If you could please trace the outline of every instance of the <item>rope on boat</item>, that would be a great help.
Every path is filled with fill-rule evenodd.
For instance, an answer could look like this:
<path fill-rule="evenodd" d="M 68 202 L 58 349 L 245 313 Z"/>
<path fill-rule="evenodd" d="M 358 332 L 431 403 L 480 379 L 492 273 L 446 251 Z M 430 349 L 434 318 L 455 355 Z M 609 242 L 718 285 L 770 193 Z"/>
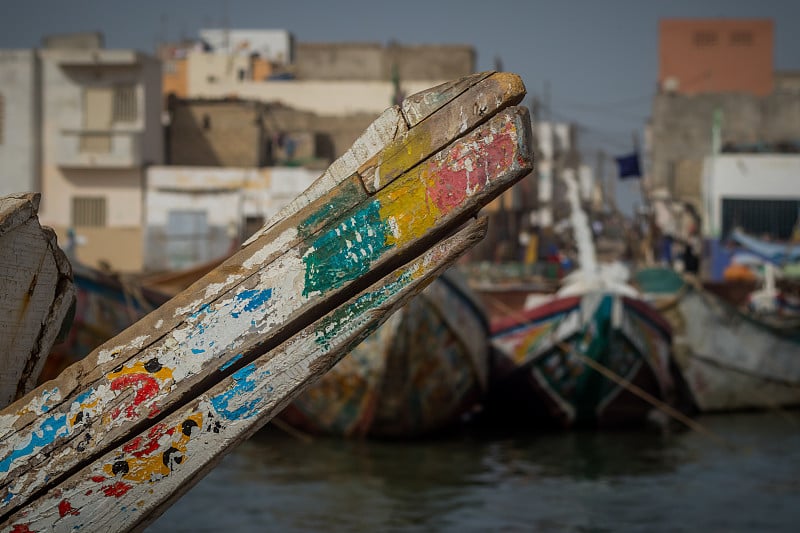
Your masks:
<path fill-rule="evenodd" d="M 585 364 L 605 377 L 613 381 L 617 384 L 653 406 L 674 419 L 682 423 L 691 429 L 705 435 L 723 445 L 730 448 L 735 448 L 732 444 L 724 438 L 713 432 L 706 427 L 685 415 L 668 404 L 651 395 L 646 391 L 617 374 L 604 365 L 577 351 L 572 350 L 570 346 L 564 342 L 560 342 L 555 345 L 567 354 L 576 356 Z"/>
<path fill-rule="evenodd" d="M 730 442 L 701 424 L 678 411 L 666 403 L 656 398 L 624 378 L 620 376 L 604 365 L 578 352 L 573 351 L 565 342 L 559 342 L 554 345 L 566 353 L 577 356 L 585 364 L 599 373 L 645 401 L 668 416 L 682 423 L 691 429 L 710 438 L 723 446 L 732 449 L 736 448 Z M 525 322 L 524 314 L 491 297 L 492 304 L 498 308 L 504 309 L 505 316 L 514 318 L 520 325 Z"/>

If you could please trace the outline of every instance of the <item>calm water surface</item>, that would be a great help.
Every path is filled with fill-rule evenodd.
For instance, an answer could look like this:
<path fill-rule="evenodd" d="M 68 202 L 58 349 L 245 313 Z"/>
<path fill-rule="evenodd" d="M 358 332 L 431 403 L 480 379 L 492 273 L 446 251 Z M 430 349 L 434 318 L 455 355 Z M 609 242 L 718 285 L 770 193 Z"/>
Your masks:
<path fill-rule="evenodd" d="M 609 432 L 584 432 L 504 437 L 466 437 L 411 443 L 353 442 L 320 438 L 308 443 L 275 431 L 259 434 L 239 447 L 149 528 L 149 533 L 185 531 L 582 531 L 692 531 L 715 532 L 744 531 L 800 531 L 800 413 L 775 413 L 704 417 L 699 421 L 729 443 L 729 448 L 697 433 Z"/>

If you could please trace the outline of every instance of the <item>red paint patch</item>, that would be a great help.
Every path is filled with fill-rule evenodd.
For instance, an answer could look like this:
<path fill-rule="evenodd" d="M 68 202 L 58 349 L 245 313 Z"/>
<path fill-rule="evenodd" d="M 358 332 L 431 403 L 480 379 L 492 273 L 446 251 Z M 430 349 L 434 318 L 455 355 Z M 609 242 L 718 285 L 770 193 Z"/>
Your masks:
<path fill-rule="evenodd" d="M 131 486 L 123 482 L 119 481 L 111 485 L 109 485 L 102 487 L 105 496 L 110 497 L 112 496 L 118 498 L 122 496 L 127 493 Z"/>
<path fill-rule="evenodd" d="M 117 391 L 129 387 L 133 387 L 136 391 L 132 404 L 125 409 L 126 418 L 131 419 L 136 418 L 136 408 L 145 401 L 154 397 L 158 392 L 160 388 L 158 381 L 150 375 L 141 373 L 127 374 L 114 379 L 111 383 L 111 389 Z"/>
<path fill-rule="evenodd" d="M 445 213 L 449 212 L 463 204 L 468 196 L 485 189 L 487 178 L 498 175 L 504 170 L 512 167 L 515 150 L 515 142 L 508 131 L 510 124 L 505 126 L 502 132 L 495 134 L 490 143 L 479 147 L 479 151 L 483 153 L 481 163 L 474 162 L 475 166 L 468 173 L 466 165 L 466 158 L 474 156 L 469 151 L 459 152 L 453 156 L 455 160 L 441 167 L 436 166 L 437 180 L 428 191 L 429 196 L 440 212 Z"/>
<path fill-rule="evenodd" d="M 104 482 L 107 479 L 103 476 L 97 475 L 91 477 L 91 480 L 98 483 Z"/>
<path fill-rule="evenodd" d="M 34 531 L 29 528 L 28 524 L 15 524 L 12 529 L 10 533 L 35 533 Z"/>
<path fill-rule="evenodd" d="M 91 495 L 93 492 L 93 490 L 89 489 L 91 490 L 86 491 L 85 494 L 87 496 Z"/>
<path fill-rule="evenodd" d="M 123 447 L 124 452 L 137 458 L 140 458 L 151 454 L 159 448 L 159 439 L 166 434 L 170 435 L 174 432 L 174 428 L 167 429 L 166 425 L 162 424 L 157 424 L 148 431 L 147 440 L 141 437 L 137 437 Z"/>
<path fill-rule="evenodd" d="M 60 517 L 64 518 L 67 514 L 76 516 L 80 514 L 78 510 L 73 508 L 68 500 L 65 499 L 60 502 L 58 506 L 59 512 Z"/>

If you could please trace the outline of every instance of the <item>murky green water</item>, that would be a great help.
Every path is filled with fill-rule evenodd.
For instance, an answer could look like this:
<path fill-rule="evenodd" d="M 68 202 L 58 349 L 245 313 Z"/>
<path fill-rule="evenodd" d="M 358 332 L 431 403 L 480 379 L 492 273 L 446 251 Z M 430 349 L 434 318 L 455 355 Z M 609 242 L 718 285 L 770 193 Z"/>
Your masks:
<path fill-rule="evenodd" d="M 351 442 L 319 438 L 308 444 L 278 432 L 262 433 L 242 445 L 148 529 L 152 532 L 199 531 L 612 531 L 756 531 L 800 531 L 800 413 L 775 413 L 705 417 L 699 421 L 734 446 L 729 449 L 698 433 L 657 434 L 652 432 L 579 432 L 507 437 L 466 437 L 415 443 Z"/>

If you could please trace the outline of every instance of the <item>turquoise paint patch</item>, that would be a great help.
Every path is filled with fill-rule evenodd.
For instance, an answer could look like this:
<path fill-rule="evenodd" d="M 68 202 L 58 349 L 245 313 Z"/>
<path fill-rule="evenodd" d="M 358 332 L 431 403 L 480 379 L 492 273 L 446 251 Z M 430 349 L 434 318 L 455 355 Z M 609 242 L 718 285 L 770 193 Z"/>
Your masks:
<path fill-rule="evenodd" d="M 250 418 L 258 413 L 258 406 L 264 398 L 256 398 L 232 408 L 231 404 L 237 400 L 240 395 L 244 395 L 254 391 L 260 379 L 270 375 L 270 371 L 266 371 L 254 376 L 256 368 L 255 364 L 251 363 L 231 375 L 235 382 L 232 387 L 221 394 L 214 397 L 210 400 L 215 410 L 219 415 L 228 420 L 238 420 Z"/>
<path fill-rule="evenodd" d="M 305 285 L 303 291 L 304 296 L 316 291 L 324 292 L 337 288 L 367 272 L 371 266 L 389 247 L 386 243 L 386 236 L 391 234 L 390 229 L 380 215 L 380 202 L 375 200 L 345 219 L 335 227 L 323 233 L 313 242 L 312 246 L 303 258 L 305 266 Z"/>
<path fill-rule="evenodd" d="M 198 354 L 203 353 L 206 351 L 203 349 L 192 348 L 191 350 L 193 354 Z"/>
<path fill-rule="evenodd" d="M 61 414 L 52 416 L 44 420 L 37 430 L 32 432 L 29 442 L 21 448 L 15 449 L 0 462 L 0 472 L 8 472 L 10 467 L 14 460 L 30 455 L 35 451 L 44 447 L 52 443 L 55 439 L 68 433 L 66 415 Z"/>
<path fill-rule="evenodd" d="M 384 285 L 380 289 L 362 294 L 350 304 L 338 308 L 330 315 L 322 320 L 320 327 L 316 330 L 315 343 L 328 349 L 332 340 L 341 333 L 341 329 L 345 324 L 361 314 L 382 304 L 410 283 L 413 279 L 410 271 L 404 271 L 397 279 Z"/>
<path fill-rule="evenodd" d="M 243 353 L 239 353 L 221 366 L 219 368 L 220 372 L 225 370 L 231 366 L 237 361 L 241 359 L 243 357 Z"/>
<path fill-rule="evenodd" d="M 235 296 L 234 308 L 237 310 L 231 312 L 231 316 L 234 318 L 238 318 L 242 311 L 247 312 L 252 312 L 264 306 L 268 302 L 272 295 L 272 289 L 253 289 L 245 290 Z"/>

